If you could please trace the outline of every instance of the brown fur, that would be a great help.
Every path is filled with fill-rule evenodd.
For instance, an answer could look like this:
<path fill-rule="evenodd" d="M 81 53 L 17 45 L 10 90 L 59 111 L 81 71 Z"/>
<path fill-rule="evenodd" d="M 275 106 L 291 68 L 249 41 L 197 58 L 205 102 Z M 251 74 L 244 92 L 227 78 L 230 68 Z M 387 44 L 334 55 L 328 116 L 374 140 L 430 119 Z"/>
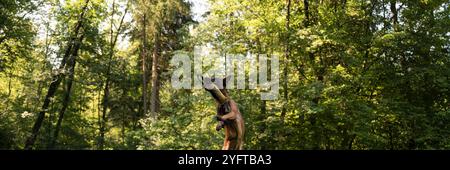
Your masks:
<path fill-rule="evenodd" d="M 244 136 L 245 130 L 244 121 L 242 115 L 239 110 L 237 104 L 232 100 L 230 100 L 231 112 L 228 113 L 224 115 L 218 114 L 217 116 L 220 120 L 224 122 L 225 135 L 224 142 L 222 150 L 242 150 L 243 148 Z M 219 106 L 218 102 L 216 106 Z"/>
<path fill-rule="evenodd" d="M 219 123 L 215 129 L 220 130 L 223 126 L 225 130 L 225 136 L 223 145 L 222 150 L 243 150 L 245 127 L 244 120 L 236 102 L 230 98 L 226 89 L 226 82 L 224 81 L 223 89 L 220 89 L 223 95 L 225 95 L 229 100 L 230 107 L 231 107 L 230 112 L 226 113 L 222 113 L 219 111 L 216 116 L 219 122 Z M 215 98 L 216 103 L 216 107 L 219 108 L 222 104 Z"/>

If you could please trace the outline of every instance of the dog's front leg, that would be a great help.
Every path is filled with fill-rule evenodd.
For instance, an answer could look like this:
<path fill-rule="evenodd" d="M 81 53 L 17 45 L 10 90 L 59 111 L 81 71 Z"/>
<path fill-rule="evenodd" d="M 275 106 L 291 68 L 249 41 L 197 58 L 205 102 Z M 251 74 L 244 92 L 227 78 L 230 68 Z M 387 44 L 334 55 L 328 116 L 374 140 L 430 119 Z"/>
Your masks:
<path fill-rule="evenodd" d="M 217 115 L 218 120 L 223 121 L 231 120 L 235 120 L 236 118 L 236 112 L 233 112 L 233 111 L 225 115 Z"/>

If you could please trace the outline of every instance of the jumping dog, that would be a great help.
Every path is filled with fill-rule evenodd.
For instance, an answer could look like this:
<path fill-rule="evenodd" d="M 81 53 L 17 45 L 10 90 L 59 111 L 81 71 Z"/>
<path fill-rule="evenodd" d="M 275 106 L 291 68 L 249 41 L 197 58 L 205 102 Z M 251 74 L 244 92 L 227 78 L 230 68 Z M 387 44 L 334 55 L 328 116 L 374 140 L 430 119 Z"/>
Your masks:
<path fill-rule="evenodd" d="M 205 90 L 209 92 L 216 101 L 217 113 L 214 117 L 219 121 L 216 127 L 217 132 L 223 128 L 225 129 L 225 136 L 223 145 L 222 150 L 243 150 L 244 135 L 245 129 L 243 117 L 239 110 L 237 103 L 231 99 L 226 89 L 226 82 L 227 78 L 218 80 L 215 78 L 203 78 Z"/>

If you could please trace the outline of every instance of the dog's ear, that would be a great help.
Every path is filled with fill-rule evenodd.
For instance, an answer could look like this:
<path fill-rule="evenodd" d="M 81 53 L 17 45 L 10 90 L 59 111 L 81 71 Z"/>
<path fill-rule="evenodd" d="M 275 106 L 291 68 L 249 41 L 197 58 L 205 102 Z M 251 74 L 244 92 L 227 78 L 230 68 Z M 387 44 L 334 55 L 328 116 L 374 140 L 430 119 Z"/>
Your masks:
<path fill-rule="evenodd" d="M 201 76 L 202 82 L 202 87 L 208 90 L 209 90 L 210 84 L 212 83 L 211 78 L 207 77 L 205 77 Z"/>
<path fill-rule="evenodd" d="M 230 82 L 232 77 L 229 75 L 227 76 L 223 79 L 223 89 L 226 89 L 228 83 L 233 83 L 231 82 Z"/>
<path fill-rule="evenodd" d="M 232 77 L 230 76 L 226 76 L 225 78 L 221 79 L 222 81 L 222 88 L 220 89 L 221 93 L 225 95 L 226 97 L 230 96 L 228 94 L 227 87 L 228 83 L 234 83 L 230 81 L 232 80 L 231 79 Z"/>

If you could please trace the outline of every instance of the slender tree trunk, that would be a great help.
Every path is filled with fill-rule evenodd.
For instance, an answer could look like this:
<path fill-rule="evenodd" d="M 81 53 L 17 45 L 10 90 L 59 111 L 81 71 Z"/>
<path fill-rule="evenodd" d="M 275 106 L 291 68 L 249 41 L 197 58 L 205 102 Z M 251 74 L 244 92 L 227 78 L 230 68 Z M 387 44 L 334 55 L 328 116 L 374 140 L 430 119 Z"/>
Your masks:
<path fill-rule="evenodd" d="M 266 100 L 261 100 L 260 107 L 260 114 L 258 118 L 260 121 L 264 121 L 267 116 Z M 256 41 L 256 47 L 258 60 L 262 52 L 261 47 L 262 49 L 262 46 L 259 38 L 257 38 Z M 266 129 L 266 125 L 265 123 L 261 123 L 259 127 L 259 131 L 260 133 L 264 133 Z M 261 143 L 261 148 L 259 148 L 263 150 L 267 149 L 266 143 L 268 143 L 264 140 L 262 140 Z M 269 54 L 269 58 L 271 55 L 273 54 Z M 272 72 L 268 70 L 267 70 L 267 72 Z"/>
<path fill-rule="evenodd" d="M 122 112 L 122 120 L 121 133 L 122 141 L 122 145 L 125 146 L 125 129 L 126 131 L 125 127 L 126 119 L 125 121 L 126 116 L 125 118 L 125 112 Z"/>
<path fill-rule="evenodd" d="M 114 20 L 113 17 L 115 14 L 115 1 L 113 1 L 111 18 L 110 25 L 111 28 L 110 33 L 110 46 L 108 64 L 107 68 L 105 84 L 103 100 L 102 107 L 102 111 L 100 127 L 100 138 L 99 143 L 98 145 L 100 150 L 103 150 L 104 146 L 104 137 L 106 130 L 107 116 L 107 111 L 109 103 L 110 85 L 111 63 L 114 56 L 114 49 L 116 45 L 117 40 L 121 30 L 125 16 L 128 10 L 128 4 L 122 17 L 116 34 L 114 36 L 113 24 Z"/>
<path fill-rule="evenodd" d="M 102 126 L 102 118 L 101 113 L 102 101 L 101 94 L 102 90 L 98 90 L 97 97 L 96 105 L 97 107 L 97 122 L 99 129 L 99 136 L 97 143 L 97 149 L 98 149 L 102 148 L 100 146 L 101 141 L 100 137 Z M 102 86 L 104 85 L 99 85 Z"/>
<path fill-rule="evenodd" d="M 98 146 L 99 150 L 103 150 L 104 149 L 105 137 L 107 118 L 106 116 L 108 99 L 109 93 L 109 87 L 108 82 L 105 84 L 103 100 L 101 104 L 102 106 L 102 110 L 101 117 L 99 121 L 100 127 L 99 131 L 100 135 Z"/>
<path fill-rule="evenodd" d="M 8 92 L 7 97 L 8 99 L 11 95 L 12 89 L 11 85 L 12 87 L 12 75 L 11 71 L 8 75 Z"/>
<path fill-rule="evenodd" d="M 285 49 L 284 68 L 283 72 L 284 78 L 283 84 L 284 104 L 284 105 L 282 109 L 281 117 L 284 121 L 285 114 L 286 116 L 288 102 L 289 98 L 288 97 L 288 69 L 290 50 L 290 46 L 289 48 L 290 40 L 290 26 L 289 28 L 290 22 L 290 16 L 291 0 L 287 0 L 287 6 L 286 25 L 286 34 Z"/>
<path fill-rule="evenodd" d="M 309 26 L 310 19 L 309 10 L 309 4 L 308 0 L 304 0 L 304 14 L 306 19 L 304 21 L 305 25 L 304 23 L 305 27 L 307 27 Z"/>
<path fill-rule="evenodd" d="M 75 46 L 72 54 L 69 60 L 68 59 L 69 72 L 66 92 L 65 92 L 61 110 L 59 114 L 57 122 L 53 136 L 49 146 L 48 145 L 48 149 L 53 149 L 58 137 L 61 126 L 64 116 L 66 110 L 69 104 L 70 100 L 70 96 L 74 78 L 75 73 L 76 61 L 76 57 L 78 56 L 78 52 L 82 42 L 84 35 L 82 35 L 79 40 L 79 41 L 75 43 Z"/>
<path fill-rule="evenodd" d="M 150 103 L 150 108 L 151 114 L 153 118 L 156 118 L 157 114 L 159 111 L 160 103 L 159 92 L 160 88 L 159 71 L 159 57 L 160 45 L 160 41 L 159 39 L 160 33 L 157 31 L 155 38 L 155 43 L 152 56 L 152 89 Z"/>
<path fill-rule="evenodd" d="M 143 85 L 142 93 L 143 105 L 143 114 L 146 115 L 147 113 L 148 108 L 147 107 L 147 75 L 148 77 L 147 68 L 147 35 L 146 31 L 147 23 L 146 24 L 147 20 L 146 14 L 144 14 L 143 19 L 143 28 L 142 37 L 143 41 L 142 58 L 142 69 L 143 75 L 142 73 Z"/>
<path fill-rule="evenodd" d="M 397 9 L 396 4 L 397 1 L 395 0 L 391 0 L 390 3 L 390 9 L 393 16 L 392 15 L 393 29 L 396 30 L 397 30 L 398 22 L 398 13 Z"/>
<path fill-rule="evenodd" d="M 315 116 L 314 114 L 309 117 L 309 121 L 311 124 L 312 129 L 313 133 L 312 137 L 314 141 L 314 144 L 313 149 L 320 149 L 320 133 L 319 135 L 320 130 L 316 127 L 316 114 Z M 311 3 L 307 0 L 304 0 L 304 10 L 305 14 L 304 14 L 306 19 L 305 23 L 305 27 L 307 28 L 311 26 L 313 24 L 312 19 L 310 4 Z M 309 61 L 310 62 L 312 67 L 314 68 L 315 62 L 314 64 L 315 58 L 314 53 L 309 51 L 308 53 Z M 317 107 L 320 98 L 318 97 L 316 97 L 312 99 L 313 107 Z M 320 81 L 324 80 L 322 79 L 324 78 L 320 75 L 319 74 L 320 71 L 315 71 L 317 80 Z"/>
<path fill-rule="evenodd" d="M 32 129 L 31 134 L 26 140 L 24 149 L 31 150 L 35 142 L 37 136 L 42 125 L 42 123 L 45 117 L 45 114 L 48 108 L 50 102 L 52 98 L 53 98 L 60 83 L 62 78 L 64 77 L 64 74 L 58 73 L 52 77 L 52 81 L 48 89 L 46 97 L 45 97 L 43 105 L 34 124 Z M 60 65 L 59 70 L 65 69 L 66 61 L 70 56 L 70 55 L 74 41 L 78 38 L 79 31 L 82 25 L 82 20 L 84 19 L 84 15 L 90 0 L 86 0 L 85 6 L 84 6 L 80 15 L 77 22 L 74 33 L 71 39 L 68 43 L 68 45 Z"/>
<path fill-rule="evenodd" d="M 135 130 L 136 130 L 138 123 L 138 116 L 139 118 L 141 114 L 142 116 L 143 111 L 142 110 L 142 105 L 139 105 L 138 108 L 137 112 L 134 113 L 132 119 L 133 119 L 133 123 L 132 127 L 133 125 L 132 129 Z M 139 89 L 136 85 L 134 91 L 137 95 L 139 90 Z M 134 111 L 134 108 L 133 108 L 129 106 L 131 108 L 129 109 Z"/>
<path fill-rule="evenodd" d="M 113 52 L 114 48 L 113 43 L 113 22 L 114 22 L 113 18 L 115 11 L 115 1 L 113 1 L 110 25 L 110 47 L 108 63 L 106 75 L 105 85 L 104 89 L 102 107 L 102 113 L 100 123 L 100 130 L 99 128 L 100 136 L 98 146 L 100 150 L 103 150 L 104 146 L 104 137 L 106 129 L 106 125 L 107 119 L 106 121 L 107 108 L 109 101 L 109 93 L 110 73 L 111 61 L 113 56 Z"/>
<path fill-rule="evenodd" d="M 47 22 L 46 25 L 46 30 L 45 47 L 45 51 L 44 53 L 45 59 L 48 59 L 49 51 L 49 42 L 48 38 L 49 34 L 49 22 Z M 40 81 L 38 86 L 37 97 L 37 105 L 35 107 L 36 111 L 38 109 L 38 105 L 40 105 L 40 99 L 42 94 L 43 82 L 44 81 Z M 42 68 L 42 72 L 45 72 L 47 68 L 47 64 L 46 60 L 44 60 Z"/>
<path fill-rule="evenodd" d="M 8 93 L 6 99 L 6 109 L 9 109 L 10 100 L 8 99 L 11 95 L 12 89 L 11 85 L 12 87 L 11 83 L 12 85 L 12 73 L 10 73 L 12 72 L 8 73 Z"/>

